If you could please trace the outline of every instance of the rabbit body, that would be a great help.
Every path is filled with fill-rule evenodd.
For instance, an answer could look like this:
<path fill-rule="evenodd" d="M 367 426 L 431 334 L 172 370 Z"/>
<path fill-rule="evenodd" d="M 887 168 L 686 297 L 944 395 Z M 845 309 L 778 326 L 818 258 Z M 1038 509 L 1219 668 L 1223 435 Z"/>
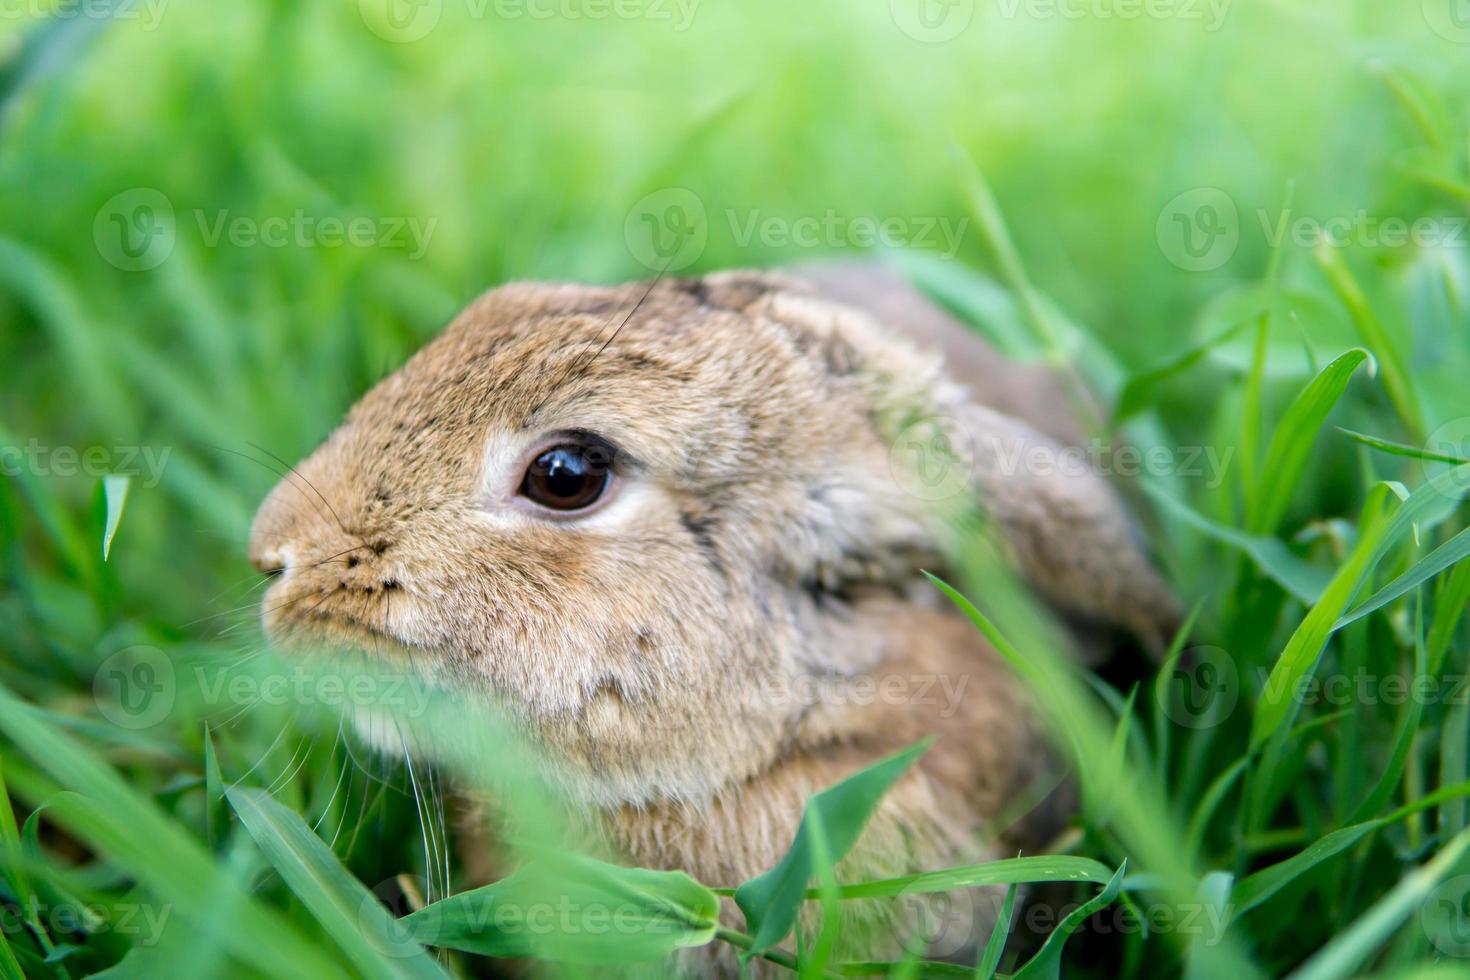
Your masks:
<path fill-rule="evenodd" d="M 1117 498 L 1100 478 L 1017 473 L 1007 446 L 1056 447 L 1067 431 L 1053 419 L 1031 425 L 986 404 L 986 391 L 1015 394 L 1013 370 L 994 358 L 947 357 L 968 367 L 964 385 L 945 369 L 944 340 L 905 338 L 902 311 L 940 316 L 915 296 L 882 321 L 832 296 L 863 300 L 850 274 L 817 285 L 779 275 L 740 272 L 617 287 L 530 283 L 502 286 L 476 301 L 442 334 L 362 398 L 338 429 L 265 500 L 252 530 L 251 559 L 278 575 L 265 602 L 265 627 L 284 646 L 301 639 L 380 650 L 448 689 L 488 693 L 553 761 L 551 777 L 628 862 L 687 871 L 708 884 L 734 885 L 770 868 L 791 844 L 807 796 L 930 734 L 938 740 L 884 800 L 839 875 L 872 879 L 1008 856 L 1056 830 L 1067 814 L 1064 791 L 1022 819 L 1007 810 L 1044 778 L 1052 757 L 1020 686 L 981 637 L 919 574 L 942 569 L 944 544 L 931 493 L 896 469 L 895 447 L 916 432 L 950 447 L 970 498 L 992 519 L 1036 590 L 1064 611 L 1124 625 L 1155 645 L 1175 614 L 1167 592 L 1137 547 Z M 611 477 L 596 503 L 570 515 L 541 510 L 524 499 L 529 459 L 556 439 L 593 440 L 611 453 Z M 851 956 L 894 957 L 938 900 L 913 896 L 898 903 L 847 902 L 846 913 L 869 922 Z M 930 943 L 943 955 L 964 955 L 994 922 L 993 894 L 963 896 L 964 915 Z M 685 957 L 693 973 L 735 971 L 730 948 L 721 944 Z M 728 924 L 744 924 L 727 902 Z"/>

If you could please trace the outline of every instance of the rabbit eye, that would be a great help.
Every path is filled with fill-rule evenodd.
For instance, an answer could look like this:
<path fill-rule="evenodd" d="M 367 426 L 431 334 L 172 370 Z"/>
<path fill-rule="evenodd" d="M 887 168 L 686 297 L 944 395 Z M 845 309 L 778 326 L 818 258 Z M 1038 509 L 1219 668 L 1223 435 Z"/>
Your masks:
<path fill-rule="evenodd" d="M 603 444 L 562 443 L 547 449 L 535 457 L 526 470 L 519 492 L 534 503 L 556 511 L 574 511 L 587 508 L 600 499 L 610 483 L 612 475 L 610 447 Z"/>

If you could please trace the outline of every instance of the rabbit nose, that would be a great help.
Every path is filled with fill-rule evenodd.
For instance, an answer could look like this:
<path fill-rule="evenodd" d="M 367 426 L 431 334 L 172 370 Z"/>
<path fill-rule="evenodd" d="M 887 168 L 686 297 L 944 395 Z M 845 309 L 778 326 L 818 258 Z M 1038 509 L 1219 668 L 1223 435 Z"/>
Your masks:
<path fill-rule="evenodd" d="M 290 558 L 285 548 L 272 546 L 251 546 L 249 557 L 252 565 L 260 572 L 269 574 L 284 571 L 290 564 Z"/>

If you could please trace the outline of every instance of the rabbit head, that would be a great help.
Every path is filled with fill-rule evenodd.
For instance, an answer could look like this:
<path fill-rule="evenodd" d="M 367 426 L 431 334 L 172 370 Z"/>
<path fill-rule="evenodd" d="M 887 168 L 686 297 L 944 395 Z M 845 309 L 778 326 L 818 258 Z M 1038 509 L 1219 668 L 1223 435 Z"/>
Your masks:
<path fill-rule="evenodd" d="M 996 439 L 1041 440 L 1023 424 L 985 409 L 944 373 L 941 360 L 864 315 L 779 276 L 728 272 L 704 278 L 619 287 L 514 283 L 484 295 L 402 368 L 367 392 L 328 439 L 277 486 L 256 515 L 250 550 L 257 567 L 277 574 L 265 602 L 265 627 L 284 647 L 308 642 L 375 650 L 447 688 L 492 701 L 556 758 L 561 771 L 591 802 L 609 805 L 698 797 L 752 776 L 781 756 L 811 705 L 779 694 L 808 678 L 863 671 L 891 656 L 903 639 L 884 627 L 883 606 L 935 600 L 917 570 L 939 561 L 932 498 L 894 467 L 895 446 L 912 437 L 964 445 L 962 460 L 1028 574 L 1061 599 L 1094 611 L 1128 604 L 1088 595 L 1089 583 L 1153 573 L 1119 551 L 1128 537 L 1114 500 L 1101 482 L 1057 485 L 1000 468 Z"/>

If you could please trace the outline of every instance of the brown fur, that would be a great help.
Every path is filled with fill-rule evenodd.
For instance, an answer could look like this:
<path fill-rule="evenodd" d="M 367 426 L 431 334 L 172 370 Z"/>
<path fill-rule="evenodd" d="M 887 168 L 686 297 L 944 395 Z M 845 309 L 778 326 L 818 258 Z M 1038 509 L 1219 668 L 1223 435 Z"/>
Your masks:
<path fill-rule="evenodd" d="M 1005 445 L 1053 443 L 945 376 L 940 360 L 874 320 L 795 281 L 749 272 L 659 283 L 629 318 L 644 288 L 517 284 L 492 291 L 353 408 L 342 425 L 261 506 L 250 549 L 259 567 L 284 570 L 266 600 L 266 627 L 280 639 L 304 634 L 343 644 L 387 644 L 417 670 L 456 688 L 488 692 L 552 755 L 562 790 L 592 812 L 612 844 L 633 863 L 686 870 L 710 884 L 733 885 L 770 867 L 791 842 L 805 797 L 929 733 L 940 740 L 886 800 L 845 870 L 883 876 L 990 859 L 1056 824 L 1034 816 L 1025 834 L 996 822 L 1049 757 L 1017 685 L 977 633 L 917 576 L 942 550 L 932 506 L 903 491 L 890 465 L 890 444 L 911 420 L 938 416 L 966 429 L 974 443 L 975 491 L 1039 590 L 1060 607 L 1129 626 L 1155 646 L 1173 619 L 1173 603 L 1135 546 L 1119 502 L 1099 479 L 1017 473 L 999 463 Z M 620 448 L 621 485 L 607 506 L 579 521 L 552 521 L 519 510 L 512 499 L 529 445 L 557 430 L 591 430 Z M 867 699 L 832 695 L 865 679 L 897 678 L 906 695 Z M 916 694 L 928 676 L 966 683 L 945 711 Z M 818 701 L 775 695 L 816 679 L 826 684 Z M 883 929 L 859 955 L 893 954 L 894 936 Z"/>

